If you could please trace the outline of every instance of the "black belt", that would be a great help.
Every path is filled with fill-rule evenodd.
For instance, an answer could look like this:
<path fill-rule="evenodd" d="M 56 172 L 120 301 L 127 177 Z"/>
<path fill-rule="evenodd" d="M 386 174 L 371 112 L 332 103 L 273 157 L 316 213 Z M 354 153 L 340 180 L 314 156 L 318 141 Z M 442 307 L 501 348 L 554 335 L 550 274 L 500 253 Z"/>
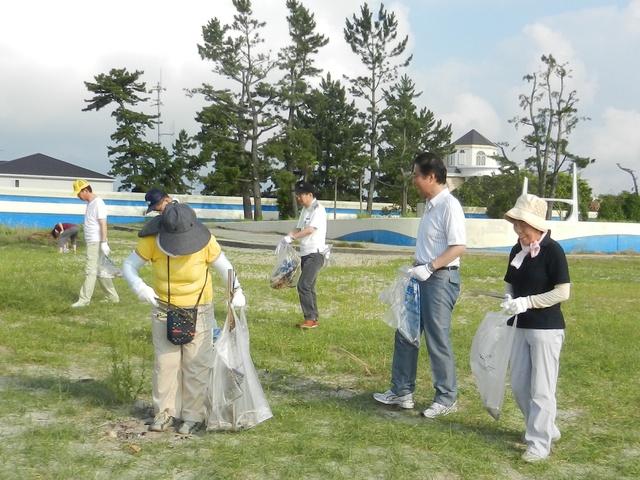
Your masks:
<path fill-rule="evenodd" d="M 445 266 L 447 267 L 443 267 L 436 269 L 436 271 L 445 270 L 451 271 L 456 270 L 460 269 L 459 268 L 458 266 Z"/>

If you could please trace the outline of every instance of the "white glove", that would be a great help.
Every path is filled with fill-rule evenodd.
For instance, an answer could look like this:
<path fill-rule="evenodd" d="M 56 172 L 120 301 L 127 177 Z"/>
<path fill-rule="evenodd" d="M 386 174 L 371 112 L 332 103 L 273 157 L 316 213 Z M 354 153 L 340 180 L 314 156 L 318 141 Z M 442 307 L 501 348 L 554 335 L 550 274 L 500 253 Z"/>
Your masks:
<path fill-rule="evenodd" d="M 432 272 L 430 272 L 426 265 L 419 265 L 409 269 L 408 272 L 411 276 L 411 277 L 416 279 L 420 281 L 425 281 L 431 276 Z"/>
<path fill-rule="evenodd" d="M 294 241 L 294 240 L 291 236 L 287 235 L 282 238 L 279 242 L 276 248 L 276 254 L 280 253 L 286 246 Z"/>
<path fill-rule="evenodd" d="M 243 308 L 246 304 L 246 299 L 241 288 L 239 288 L 234 292 L 231 303 L 232 307 L 239 308 Z"/>
<path fill-rule="evenodd" d="M 104 256 L 108 256 L 110 254 L 111 250 L 107 242 L 103 242 L 100 244 L 100 248 Z"/>
<path fill-rule="evenodd" d="M 517 315 L 526 312 L 531 306 L 530 301 L 528 297 L 522 297 L 512 298 L 512 295 L 507 294 L 504 300 L 500 303 L 500 307 L 506 310 L 509 314 L 513 315 Z"/>
<path fill-rule="evenodd" d="M 137 287 L 137 288 L 134 292 L 140 301 L 147 302 L 156 307 L 158 306 L 157 298 L 158 298 L 153 288 L 144 283 L 143 283 Z"/>

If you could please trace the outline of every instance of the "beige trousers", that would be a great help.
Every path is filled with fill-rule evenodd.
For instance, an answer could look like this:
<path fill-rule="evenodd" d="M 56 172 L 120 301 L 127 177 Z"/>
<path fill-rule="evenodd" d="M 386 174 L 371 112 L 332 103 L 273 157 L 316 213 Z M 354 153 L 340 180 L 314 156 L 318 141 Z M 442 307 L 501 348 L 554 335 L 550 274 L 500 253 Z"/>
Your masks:
<path fill-rule="evenodd" d="M 153 345 L 155 353 L 152 394 L 155 415 L 168 409 L 168 414 L 178 419 L 200 422 L 206 419 L 206 399 L 213 360 L 213 342 L 214 310 L 212 304 L 199 305 L 196 327 L 196 334 L 192 342 L 182 345 L 174 345 L 167 338 L 166 314 L 155 307 L 151 313 Z"/>
<path fill-rule="evenodd" d="M 112 302 L 118 302 L 119 298 L 118 294 L 113 285 L 112 279 L 106 278 L 98 277 L 98 272 L 99 262 L 103 254 L 100 249 L 100 243 L 96 242 L 86 243 L 85 272 L 85 279 L 80 291 L 79 301 L 87 304 L 90 303 L 94 291 L 96 280 L 106 295 L 108 300 Z"/>

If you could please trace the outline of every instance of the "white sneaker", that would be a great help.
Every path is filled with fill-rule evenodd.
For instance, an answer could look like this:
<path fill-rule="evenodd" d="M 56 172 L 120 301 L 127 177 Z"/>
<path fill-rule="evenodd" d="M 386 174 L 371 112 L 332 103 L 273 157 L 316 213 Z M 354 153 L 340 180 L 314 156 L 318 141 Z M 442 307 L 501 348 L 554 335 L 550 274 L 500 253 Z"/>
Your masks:
<path fill-rule="evenodd" d="M 89 304 L 89 303 L 78 300 L 78 301 L 72 304 L 71 307 L 75 308 L 88 306 Z"/>
<path fill-rule="evenodd" d="M 447 406 L 434 402 L 430 407 L 423 411 L 421 415 L 426 418 L 432 419 L 437 417 L 451 414 L 457 412 L 457 402 L 449 406 Z"/>
<path fill-rule="evenodd" d="M 397 405 L 402 408 L 407 409 L 412 409 L 414 405 L 413 393 L 410 393 L 403 396 L 398 396 L 389 389 L 386 393 L 374 393 L 373 396 L 374 399 L 379 402 L 388 405 Z"/>
<path fill-rule="evenodd" d="M 546 459 L 532 452 L 528 451 L 523 454 L 522 453 L 521 459 L 529 463 L 536 463 L 544 460 Z"/>

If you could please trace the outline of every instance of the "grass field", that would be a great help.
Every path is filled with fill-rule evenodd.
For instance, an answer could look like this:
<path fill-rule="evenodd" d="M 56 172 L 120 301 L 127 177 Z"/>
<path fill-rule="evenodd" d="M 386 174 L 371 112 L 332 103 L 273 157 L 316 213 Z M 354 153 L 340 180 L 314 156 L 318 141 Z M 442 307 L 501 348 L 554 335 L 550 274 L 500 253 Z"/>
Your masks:
<path fill-rule="evenodd" d="M 51 240 L 32 231 L 0 228 L 0 470 L 1 479 L 469 479 L 640 479 L 640 357 L 638 353 L 640 336 L 640 256 L 570 255 L 572 297 L 563 307 L 567 323 L 567 336 L 562 355 L 558 397 L 561 438 L 548 461 L 533 465 L 521 462 L 523 421 L 508 390 L 503 414 L 497 423 L 483 409 L 469 365 L 469 350 L 473 336 L 486 311 L 498 308 L 498 300 L 470 295 L 471 289 L 500 290 L 507 257 L 469 252 L 462 260 L 463 289 L 454 313 L 452 335 L 457 361 L 460 411 L 455 414 L 428 422 L 418 414 L 433 398 L 426 351 L 421 352 L 415 410 L 407 411 L 375 404 L 371 393 L 388 389 L 394 332 L 380 320 L 386 309 L 376 298 L 410 258 L 334 253 L 336 264 L 321 272 L 318 282 L 321 328 L 306 332 L 292 327 L 301 318 L 295 290 L 277 291 L 267 287 L 274 259 L 268 251 L 225 249 L 242 282 L 248 302 L 247 316 L 251 333 L 251 352 L 275 417 L 253 429 L 230 433 L 204 433 L 183 437 L 174 432 L 148 433 L 153 352 L 150 339 L 149 306 L 138 302 L 121 278 L 114 281 L 122 301 L 115 305 L 100 303 L 101 293 L 98 289 L 89 308 L 71 309 L 83 279 L 83 245 L 77 255 L 58 255 Z M 137 242 L 134 233 L 109 231 L 112 258 L 120 264 Z M 225 319 L 222 282 L 215 278 L 217 320 Z M 147 266 L 141 272 L 147 279 L 151 271 Z"/>

